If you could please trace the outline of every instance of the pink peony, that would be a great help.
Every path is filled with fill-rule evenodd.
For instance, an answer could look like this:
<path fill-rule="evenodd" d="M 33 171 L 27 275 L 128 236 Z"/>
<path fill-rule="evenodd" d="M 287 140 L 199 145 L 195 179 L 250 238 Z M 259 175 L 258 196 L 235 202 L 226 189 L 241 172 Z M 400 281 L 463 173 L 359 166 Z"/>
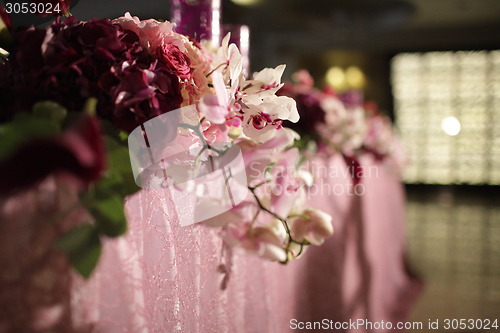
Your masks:
<path fill-rule="evenodd" d="M 142 21 L 136 16 L 132 17 L 128 11 L 124 16 L 113 20 L 113 23 L 119 24 L 123 29 L 133 31 L 137 36 L 138 34 L 141 45 L 144 49 L 148 50 L 150 54 L 154 54 L 159 46 L 160 48 L 163 44 L 174 43 L 183 51 L 183 45 L 174 35 L 172 23 L 167 21 L 161 22 L 153 19 L 143 20 Z"/>

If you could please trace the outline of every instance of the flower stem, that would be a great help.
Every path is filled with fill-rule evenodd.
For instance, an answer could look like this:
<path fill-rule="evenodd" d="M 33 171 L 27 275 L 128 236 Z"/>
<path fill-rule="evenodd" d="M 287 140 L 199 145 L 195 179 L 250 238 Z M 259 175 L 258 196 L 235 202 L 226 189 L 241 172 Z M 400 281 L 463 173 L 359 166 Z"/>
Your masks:
<path fill-rule="evenodd" d="M 260 209 L 268 213 L 277 219 L 282 223 L 284 227 L 288 237 L 288 241 L 286 245 L 286 249 L 285 249 L 287 254 L 290 252 L 290 247 L 292 243 L 295 243 L 301 245 L 301 249 L 298 254 L 300 254 L 304 245 L 307 245 L 308 241 L 300 242 L 296 240 L 292 237 L 290 229 L 286 220 L 270 210 L 265 207 L 260 200 L 255 192 L 256 187 L 248 187 L 251 192 L 253 195 Z M 281 262 L 281 263 L 286 264 L 289 260 L 288 255 L 287 255 L 287 259 Z"/>
<path fill-rule="evenodd" d="M 217 70 L 223 66 L 228 64 L 225 63 L 222 63 L 220 64 L 207 74 L 206 75 L 207 78 Z"/>

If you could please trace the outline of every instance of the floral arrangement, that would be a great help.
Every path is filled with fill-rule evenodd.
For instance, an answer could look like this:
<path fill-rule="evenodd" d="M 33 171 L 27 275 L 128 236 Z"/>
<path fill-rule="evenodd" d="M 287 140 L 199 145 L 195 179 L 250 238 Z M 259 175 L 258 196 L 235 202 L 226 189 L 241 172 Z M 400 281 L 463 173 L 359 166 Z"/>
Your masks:
<path fill-rule="evenodd" d="M 248 78 L 242 69 L 242 58 L 237 47 L 228 43 L 228 35 L 219 47 L 203 45 L 175 32 L 171 23 L 152 19 L 141 20 L 128 14 L 116 19 L 94 19 L 87 22 L 79 21 L 75 17 L 57 18 L 46 28 L 27 27 L 18 31 L 10 38 L 2 39 L 3 60 L 0 64 L 0 140 L 5 143 L 0 151 L 0 198 L 25 190 L 37 185 L 49 175 L 56 175 L 80 193 L 81 203 L 90 214 L 88 223 L 67 229 L 55 245 L 67 254 L 74 267 L 84 276 L 89 276 L 98 260 L 102 238 L 119 236 L 126 231 L 123 198 L 139 189 L 134 183 L 126 142 L 128 133 L 155 117 L 183 107 L 195 105 L 195 127 L 180 132 L 186 136 L 198 136 L 203 145 L 194 150 L 198 156 L 223 155 L 215 143 L 226 142 L 239 146 L 245 164 L 247 183 L 245 200 L 229 211 L 207 220 L 204 224 L 219 227 L 227 244 L 241 247 L 268 259 L 285 263 L 301 254 L 307 245 L 321 245 L 333 232 L 330 215 L 305 206 L 305 189 L 311 176 L 297 170 L 301 158 L 299 150 L 293 147 L 298 133 L 284 126 L 284 122 L 296 123 L 300 118 L 295 102 L 291 97 L 275 95 L 283 86 L 280 80 L 286 66 L 265 69 Z M 0 30 L 10 34 L 8 18 L 1 10 Z"/>
<path fill-rule="evenodd" d="M 338 96 L 330 89 L 320 90 L 314 87 L 314 80 L 306 70 L 300 70 L 293 75 L 293 82 L 287 82 L 277 94 L 292 97 L 297 101 L 301 122 L 291 126 L 301 134 L 303 146 L 312 143 L 323 152 L 329 154 L 342 154 L 349 167 L 359 168 L 359 156 L 366 153 L 371 154 L 379 161 L 391 156 L 401 168 L 406 163 L 404 150 L 393 127 L 390 119 L 378 111 L 376 104 L 372 103 L 364 103 L 353 98 Z M 352 172 L 354 182 L 358 182 L 357 172 Z"/>

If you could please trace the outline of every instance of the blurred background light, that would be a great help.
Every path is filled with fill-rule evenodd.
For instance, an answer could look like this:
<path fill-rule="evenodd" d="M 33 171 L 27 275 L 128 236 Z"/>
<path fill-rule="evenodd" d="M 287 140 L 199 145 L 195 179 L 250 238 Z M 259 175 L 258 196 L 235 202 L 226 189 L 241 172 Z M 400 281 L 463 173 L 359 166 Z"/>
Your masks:
<path fill-rule="evenodd" d="M 234 3 L 238 5 L 245 6 L 250 6 L 255 5 L 261 2 L 263 0 L 230 0 Z"/>
<path fill-rule="evenodd" d="M 360 68 L 356 66 L 351 66 L 346 69 L 345 74 L 345 78 L 349 87 L 350 88 L 359 89 L 364 87 L 365 82 L 365 78 L 364 74 Z"/>
<path fill-rule="evenodd" d="M 342 91 L 346 89 L 347 87 L 346 77 L 345 73 L 343 69 L 337 66 L 332 66 L 334 67 L 330 67 L 326 73 L 325 79 L 328 85 L 329 85 L 336 90 Z"/>
<path fill-rule="evenodd" d="M 455 136 L 456 135 L 460 132 L 461 126 L 461 125 L 457 118 L 453 117 L 447 117 L 443 119 L 441 123 L 441 127 L 446 134 L 451 136 Z"/>
<path fill-rule="evenodd" d="M 445 52 L 401 53 L 393 58 L 391 72 L 395 115 L 402 139 L 408 150 L 411 163 L 406 170 L 404 180 L 411 184 L 443 184 L 500 185 L 500 89 L 500 50 L 494 51 L 467 51 Z"/>

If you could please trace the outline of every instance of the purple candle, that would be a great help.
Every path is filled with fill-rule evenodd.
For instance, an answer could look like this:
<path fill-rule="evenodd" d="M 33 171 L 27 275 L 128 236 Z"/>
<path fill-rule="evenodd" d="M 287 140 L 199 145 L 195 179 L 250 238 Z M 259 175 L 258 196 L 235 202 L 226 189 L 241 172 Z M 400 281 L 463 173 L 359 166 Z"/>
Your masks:
<path fill-rule="evenodd" d="M 223 32 L 222 37 L 226 36 L 228 32 L 231 33 L 230 41 L 228 42 L 235 44 L 238 48 L 243 58 L 243 70 L 247 73 L 245 74 L 250 74 L 249 53 L 249 42 L 250 44 L 249 35 L 249 27 L 245 25 L 236 25 L 228 24 L 223 26 Z"/>
<path fill-rule="evenodd" d="M 211 41 L 214 45 L 219 45 L 220 41 L 221 9 L 221 0 L 170 0 L 171 21 L 176 24 L 175 31 L 178 33 L 186 35 L 191 37 L 198 41 L 206 40 Z"/>

